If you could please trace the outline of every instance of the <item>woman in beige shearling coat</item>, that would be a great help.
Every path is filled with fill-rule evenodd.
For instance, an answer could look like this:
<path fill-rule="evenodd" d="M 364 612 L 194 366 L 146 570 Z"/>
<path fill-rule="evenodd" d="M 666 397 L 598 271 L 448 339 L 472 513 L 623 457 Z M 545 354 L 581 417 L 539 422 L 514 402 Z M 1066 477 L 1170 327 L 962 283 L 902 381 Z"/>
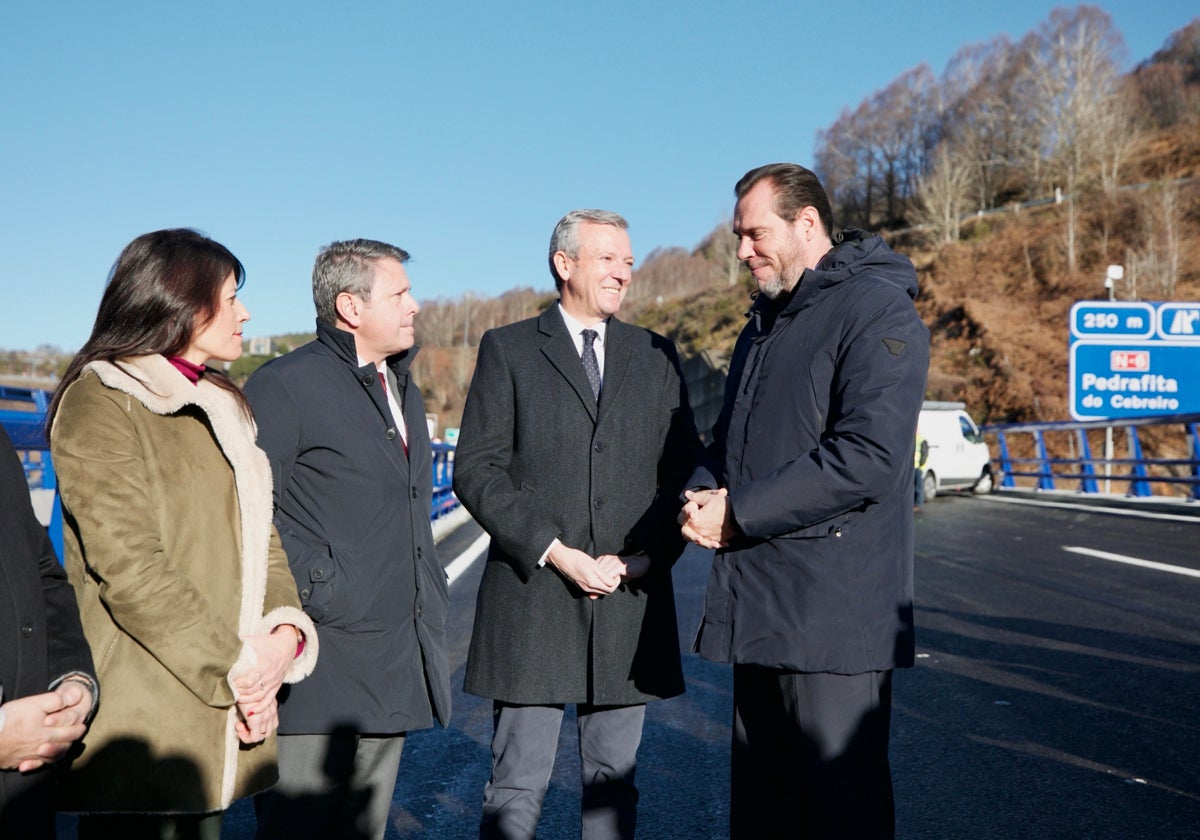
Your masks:
<path fill-rule="evenodd" d="M 236 385 L 205 361 L 231 361 L 241 355 L 241 324 L 250 317 L 235 295 L 244 275 L 241 264 L 224 247 L 189 229 L 147 233 L 126 247 L 113 269 L 91 337 L 68 369 L 50 409 L 51 444 L 64 510 L 66 564 L 104 691 L 103 702 L 63 785 L 60 809 L 82 812 L 78 836 L 158 836 L 163 824 L 192 836 L 219 836 L 220 814 L 234 799 L 263 790 L 276 779 L 274 733 L 277 724 L 276 691 L 310 673 L 317 655 L 315 629 L 299 606 L 296 588 L 272 522 L 271 476 L 266 456 L 256 447 L 252 414 Z"/>

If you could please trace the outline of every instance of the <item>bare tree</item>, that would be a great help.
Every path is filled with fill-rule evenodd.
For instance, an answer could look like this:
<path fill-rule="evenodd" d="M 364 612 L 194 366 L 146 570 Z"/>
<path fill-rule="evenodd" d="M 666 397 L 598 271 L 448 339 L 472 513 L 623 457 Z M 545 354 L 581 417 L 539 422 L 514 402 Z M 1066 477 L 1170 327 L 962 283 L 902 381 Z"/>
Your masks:
<path fill-rule="evenodd" d="M 1187 85 L 1185 67 L 1176 63 L 1154 63 L 1139 68 L 1134 72 L 1134 84 L 1142 103 L 1142 109 L 1152 127 L 1167 128 L 1184 122 L 1193 110 L 1190 103 L 1197 98 Z"/>
<path fill-rule="evenodd" d="M 1163 181 L 1145 193 L 1141 202 L 1143 229 L 1140 239 L 1143 247 L 1131 253 L 1127 259 L 1132 275 L 1131 282 L 1137 284 L 1149 299 L 1169 299 L 1174 297 L 1180 270 L 1183 218 L 1183 209 L 1179 200 L 1178 187 L 1174 181 Z"/>
<path fill-rule="evenodd" d="M 903 219 L 907 202 L 915 193 L 917 181 L 923 173 L 936 122 L 933 116 L 934 89 L 936 84 L 928 65 L 922 64 L 903 74 L 871 98 L 869 107 L 871 132 L 865 138 L 880 169 L 884 224 L 895 225 Z"/>
<path fill-rule="evenodd" d="M 1012 106 L 1018 100 L 1015 91 L 1025 60 L 1024 53 L 1016 48 L 1005 35 L 985 43 L 964 47 L 950 60 L 941 80 L 941 142 L 951 143 L 960 157 L 973 162 L 976 171 L 972 180 L 975 188 L 975 209 L 990 209 L 1011 196 L 1025 191 L 1027 184 L 1021 165 L 1022 150 L 1028 146 L 1029 122 L 1022 109 Z"/>
<path fill-rule="evenodd" d="M 1200 121 L 1200 16 L 1169 36 L 1163 47 L 1136 69 L 1133 75 L 1133 83 L 1154 127 L 1164 128 L 1184 123 Z"/>
<path fill-rule="evenodd" d="M 1110 94 L 1098 101 L 1091 130 L 1095 145 L 1095 154 L 1102 190 L 1107 197 L 1114 198 L 1120 185 L 1121 169 L 1127 161 L 1135 145 L 1138 129 L 1135 102 L 1136 92 L 1128 85 L 1120 85 Z"/>
<path fill-rule="evenodd" d="M 1101 225 L 1100 236 L 1101 250 L 1107 260 L 1110 239 L 1114 225 L 1120 213 L 1118 196 L 1121 172 L 1135 146 L 1138 134 L 1138 126 L 1136 106 L 1137 90 L 1128 82 L 1118 85 L 1116 90 L 1098 103 L 1090 131 L 1095 143 L 1095 161 L 1102 193 L 1099 217 Z"/>
<path fill-rule="evenodd" d="M 1184 68 L 1187 83 L 1200 83 L 1200 16 L 1192 20 L 1186 25 L 1169 36 L 1163 48 L 1154 54 L 1152 62 L 1177 64 Z"/>
<path fill-rule="evenodd" d="M 957 241 L 960 234 L 960 222 L 963 215 L 969 211 L 977 168 L 971 159 L 952 153 L 947 145 L 943 143 L 936 152 L 936 162 L 931 173 L 920 180 L 918 193 L 919 205 L 913 221 L 928 227 L 937 241 L 944 243 Z"/>
<path fill-rule="evenodd" d="M 449 347 L 453 342 L 456 322 L 452 303 L 444 298 L 431 301 L 422 302 L 420 312 L 415 320 L 415 325 L 419 344 L 432 346 Z"/>
<path fill-rule="evenodd" d="M 1069 271 L 1078 270 L 1078 194 L 1089 171 L 1099 156 L 1095 127 L 1108 100 L 1114 92 L 1117 75 L 1117 62 L 1123 50 L 1123 40 L 1108 14 L 1097 7 L 1084 5 L 1071 9 L 1060 8 L 1052 11 L 1048 20 L 1028 42 L 1031 62 L 1024 80 L 1035 95 L 1029 100 L 1033 108 L 1033 116 L 1041 132 L 1039 153 L 1050 162 L 1052 173 L 1066 193 L 1067 207 L 1066 253 Z"/>
<path fill-rule="evenodd" d="M 726 287 L 735 285 L 739 277 L 741 264 L 737 256 L 738 246 L 737 237 L 733 235 L 730 222 L 726 221 L 714 228 L 696 249 L 696 254 L 705 258 L 724 276 Z"/>
<path fill-rule="evenodd" d="M 846 108 L 830 128 L 818 132 L 816 144 L 815 167 L 830 198 L 835 219 L 841 226 L 871 227 L 873 213 L 872 200 L 875 190 L 875 162 L 865 138 L 869 135 L 868 124 L 871 117 L 867 103 L 863 102 L 854 112 Z"/>
<path fill-rule="evenodd" d="M 674 299 L 694 294 L 698 291 L 718 285 L 724 277 L 723 266 L 704 255 L 702 246 L 693 253 L 682 247 L 657 249 L 647 256 L 642 266 L 636 270 L 627 298 L 630 303 Z"/>
<path fill-rule="evenodd" d="M 845 110 L 829 130 L 817 134 L 817 170 L 830 194 L 836 216 L 843 224 L 869 228 L 878 224 L 891 225 L 902 223 L 910 200 L 915 196 L 917 180 L 924 174 L 937 137 L 936 81 L 928 65 L 922 64 L 906 72 L 864 101 L 853 112 Z"/>

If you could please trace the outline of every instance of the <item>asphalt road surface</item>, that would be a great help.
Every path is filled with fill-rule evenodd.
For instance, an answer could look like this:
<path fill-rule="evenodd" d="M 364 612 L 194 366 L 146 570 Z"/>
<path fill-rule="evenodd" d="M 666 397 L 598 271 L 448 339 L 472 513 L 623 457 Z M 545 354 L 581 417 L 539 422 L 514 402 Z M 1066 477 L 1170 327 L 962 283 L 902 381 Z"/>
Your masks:
<path fill-rule="evenodd" d="M 1200 838 L 1200 518 L 1022 502 L 1000 496 L 936 498 L 916 514 L 918 666 L 896 674 L 892 750 L 899 838 L 1088 838 Z M 639 765 L 639 838 L 721 838 L 728 833 L 728 748 L 731 701 L 731 671 L 687 653 L 702 607 L 710 553 L 691 548 L 676 566 L 675 580 L 688 693 L 681 697 L 649 705 Z M 461 694 L 462 677 L 482 559 L 469 566 L 466 557 L 452 566 L 449 642 L 455 692 L 452 726 L 411 734 L 405 749 L 387 837 L 438 840 L 475 836 L 481 793 L 489 771 L 490 701 Z M 546 839 L 578 837 L 578 767 L 573 726 L 567 720 L 539 832 Z M 478 526 L 469 521 L 443 540 L 439 550 L 448 564 L 470 548 L 480 548 Z M 227 815 L 224 840 L 249 840 L 253 833 L 253 812 L 240 802 Z"/>

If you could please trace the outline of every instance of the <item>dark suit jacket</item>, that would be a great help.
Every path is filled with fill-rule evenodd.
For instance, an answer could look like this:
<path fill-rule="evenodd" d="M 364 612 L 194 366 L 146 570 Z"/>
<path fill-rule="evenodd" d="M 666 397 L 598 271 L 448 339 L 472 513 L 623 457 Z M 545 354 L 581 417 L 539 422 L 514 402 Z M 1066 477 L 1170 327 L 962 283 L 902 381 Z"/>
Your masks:
<path fill-rule="evenodd" d="M 20 697 L 42 693 L 68 673 L 81 672 L 96 680 L 91 654 L 83 633 L 74 592 L 44 530 L 36 519 L 30 502 L 28 482 L 8 435 L 0 428 L 0 623 L 0 684 L 5 702 Z M 14 771 L 0 771 L 0 837 L 53 837 L 53 806 L 48 768 L 24 776 Z"/>
<path fill-rule="evenodd" d="M 264 365 L 249 378 L 244 389 L 258 419 L 258 443 L 270 458 L 275 486 L 275 521 L 299 590 L 301 604 L 319 628 L 320 654 L 313 674 L 281 693 L 281 734 L 322 734 L 343 726 L 360 733 L 388 734 L 428 728 L 434 715 L 445 725 L 450 716 L 450 693 L 444 630 L 447 601 L 446 575 L 439 562 L 431 530 L 432 466 L 423 400 L 408 370 L 416 347 L 388 359 L 402 402 L 409 443 L 406 455 L 373 365 L 358 366 L 353 335 L 318 321 L 316 340 Z"/>
<path fill-rule="evenodd" d="M 626 705 L 679 694 L 683 689 L 670 569 L 683 547 L 677 524 L 678 496 L 700 451 L 673 343 L 660 336 L 610 317 L 607 329 L 604 384 L 598 406 L 556 305 L 538 317 L 487 332 L 481 342 L 476 370 L 465 407 L 455 465 L 455 490 L 465 506 L 493 539 L 479 592 L 465 683 L 467 692 L 513 703 Z M 589 599 L 551 567 L 536 564 L 553 539 L 592 555 L 646 552 L 652 560 L 650 573 L 597 600 Z"/>

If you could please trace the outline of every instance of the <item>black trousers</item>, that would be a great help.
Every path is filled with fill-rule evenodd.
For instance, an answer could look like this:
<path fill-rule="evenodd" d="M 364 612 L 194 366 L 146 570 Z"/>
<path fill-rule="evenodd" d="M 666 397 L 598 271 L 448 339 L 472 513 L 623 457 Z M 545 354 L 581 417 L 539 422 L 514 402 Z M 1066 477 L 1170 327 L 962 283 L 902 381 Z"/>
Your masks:
<path fill-rule="evenodd" d="M 0 840 L 8 838 L 19 838 L 31 840 L 52 840 L 55 836 L 55 815 L 53 767 L 45 767 L 31 774 L 22 775 L 13 770 L 0 772 Z"/>
<path fill-rule="evenodd" d="M 750 665 L 734 665 L 734 714 L 731 771 L 731 838 L 746 840 L 833 838 L 852 840 L 894 837 L 894 804 L 888 755 L 891 708 L 891 671 L 851 675 L 797 673 Z"/>

